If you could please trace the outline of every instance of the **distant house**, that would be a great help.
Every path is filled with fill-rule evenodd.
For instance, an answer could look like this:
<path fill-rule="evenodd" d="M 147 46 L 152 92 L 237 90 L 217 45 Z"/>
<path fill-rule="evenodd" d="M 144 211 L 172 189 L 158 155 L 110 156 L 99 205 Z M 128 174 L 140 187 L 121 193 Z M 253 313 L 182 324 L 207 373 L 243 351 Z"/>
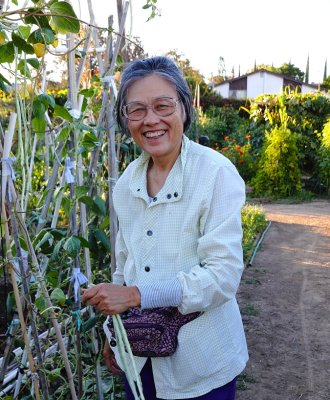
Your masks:
<path fill-rule="evenodd" d="M 299 93 L 311 93 L 319 90 L 319 85 L 315 84 L 308 84 L 280 74 L 263 69 L 260 69 L 242 76 L 224 81 L 214 86 L 214 91 L 219 94 L 224 98 L 239 99 L 254 98 L 262 94 L 277 94 L 283 91 L 284 88 L 288 86 L 293 90 L 297 88 Z"/>

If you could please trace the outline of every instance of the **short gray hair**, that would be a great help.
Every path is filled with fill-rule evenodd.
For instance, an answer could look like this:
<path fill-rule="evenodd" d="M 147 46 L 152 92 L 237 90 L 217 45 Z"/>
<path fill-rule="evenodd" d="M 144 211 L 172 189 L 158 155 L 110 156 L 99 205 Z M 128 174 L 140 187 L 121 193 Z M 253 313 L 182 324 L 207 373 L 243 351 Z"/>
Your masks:
<path fill-rule="evenodd" d="M 121 76 L 121 81 L 115 108 L 117 122 L 122 131 L 127 133 L 128 131 L 126 117 L 123 115 L 122 108 L 126 103 L 126 95 L 129 88 L 134 82 L 153 74 L 158 75 L 173 85 L 177 92 L 179 99 L 183 106 L 185 115 L 185 120 L 183 129 L 185 133 L 190 126 L 192 121 L 193 115 L 192 95 L 188 85 L 181 71 L 177 66 L 170 58 L 162 56 L 157 56 L 131 62 L 124 70 Z"/>

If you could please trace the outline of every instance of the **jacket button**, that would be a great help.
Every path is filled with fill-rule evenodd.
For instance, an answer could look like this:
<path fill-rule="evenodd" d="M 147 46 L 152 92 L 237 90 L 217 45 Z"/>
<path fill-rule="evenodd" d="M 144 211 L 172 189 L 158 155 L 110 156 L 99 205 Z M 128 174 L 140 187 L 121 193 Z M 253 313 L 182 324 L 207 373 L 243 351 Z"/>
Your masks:
<path fill-rule="evenodd" d="M 167 199 L 171 199 L 172 195 L 171 194 L 167 194 Z"/>
<path fill-rule="evenodd" d="M 176 191 L 174 194 L 174 197 L 178 197 L 178 193 Z"/>
<path fill-rule="evenodd" d="M 148 236 L 152 236 L 153 234 L 154 233 L 150 230 L 148 230 L 147 233 Z"/>
<path fill-rule="evenodd" d="M 150 267 L 148 266 L 147 266 L 144 268 L 146 272 L 149 272 L 150 271 Z"/>
<path fill-rule="evenodd" d="M 153 200 L 153 202 L 156 202 L 157 201 L 157 197 L 154 197 Z"/>
<path fill-rule="evenodd" d="M 110 341 L 110 346 L 115 347 L 117 343 L 116 344 L 116 340 L 112 338 Z"/>

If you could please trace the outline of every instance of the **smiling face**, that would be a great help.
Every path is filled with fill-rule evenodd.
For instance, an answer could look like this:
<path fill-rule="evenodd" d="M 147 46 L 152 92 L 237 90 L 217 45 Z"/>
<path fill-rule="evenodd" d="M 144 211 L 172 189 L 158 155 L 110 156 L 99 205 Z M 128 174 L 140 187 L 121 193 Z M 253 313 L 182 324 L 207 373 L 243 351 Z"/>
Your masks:
<path fill-rule="evenodd" d="M 155 114 L 151 108 L 147 108 L 147 115 L 142 119 L 138 121 L 134 121 L 128 120 L 128 128 L 136 144 L 152 157 L 153 161 L 157 162 L 173 164 L 179 155 L 181 147 L 183 133 L 184 115 L 182 107 L 179 101 L 173 114 L 165 117 Z M 126 104 L 133 102 L 142 102 L 149 106 L 153 104 L 156 99 L 164 97 L 178 99 L 178 95 L 174 86 L 164 79 L 156 75 L 151 75 L 134 82 L 128 90 L 126 98 Z"/>

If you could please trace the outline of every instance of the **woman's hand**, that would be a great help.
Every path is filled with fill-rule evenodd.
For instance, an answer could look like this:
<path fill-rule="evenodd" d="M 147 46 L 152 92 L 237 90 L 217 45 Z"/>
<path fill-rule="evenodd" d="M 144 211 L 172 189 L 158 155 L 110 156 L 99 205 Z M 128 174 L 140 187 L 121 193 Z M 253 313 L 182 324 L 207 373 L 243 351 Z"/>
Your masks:
<path fill-rule="evenodd" d="M 141 299 L 140 293 L 137 287 L 133 286 L 124 286 L 108 283 L 102 283 L 87 289 L 82 289 L 82 302 L 94 306 L 99 311 L 105 315 L 112 315 L 121 313 L 127 310 L 128 308 L 140 305 Z"/>
<path fill-rule="evenodd" d="M 104 360 L 106 365 L 110 372 L 114 374 L 115 375 L 121 375 L 124 373 L 123 372 L 118 365 L 113 351 L 112 350 L 109 344 L 108 340 L 106 340 L 103 351 Z"/>

